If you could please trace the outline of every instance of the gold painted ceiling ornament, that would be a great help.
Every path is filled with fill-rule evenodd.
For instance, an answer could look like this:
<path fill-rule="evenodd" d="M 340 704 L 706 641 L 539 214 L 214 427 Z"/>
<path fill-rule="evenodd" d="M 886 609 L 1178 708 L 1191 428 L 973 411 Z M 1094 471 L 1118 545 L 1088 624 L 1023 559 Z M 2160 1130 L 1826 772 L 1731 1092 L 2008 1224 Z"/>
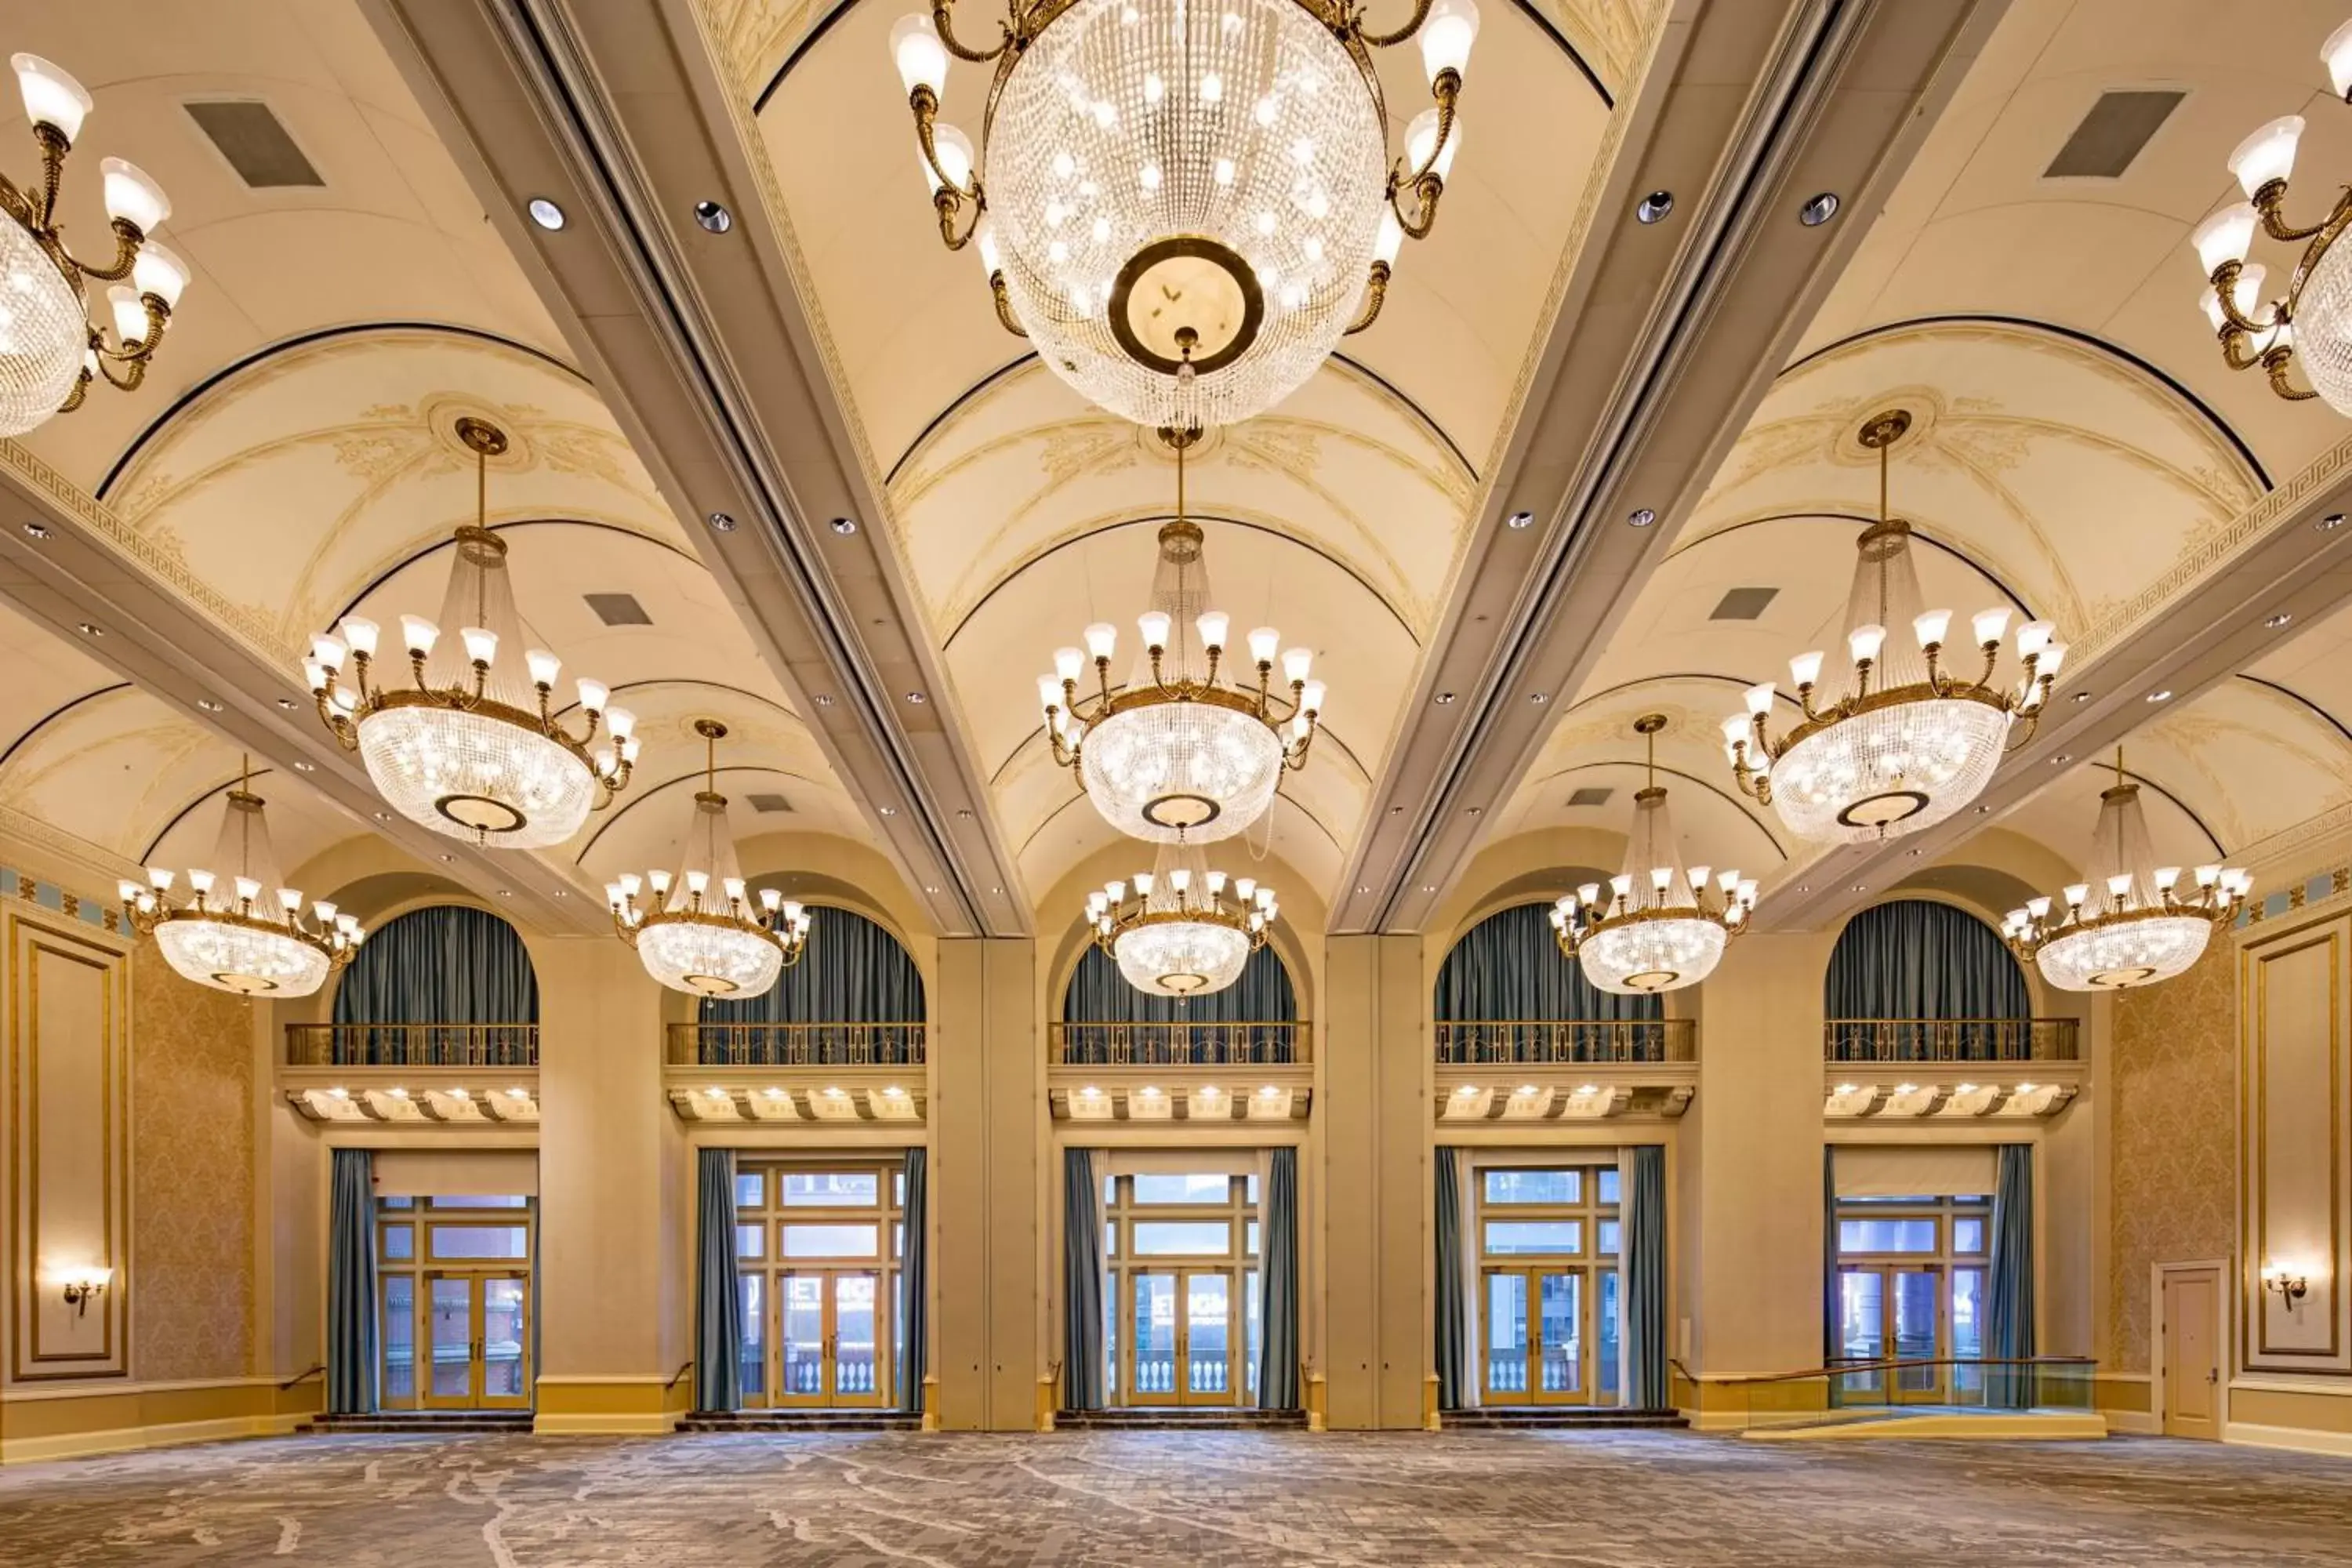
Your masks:
<path fill-rule="evenodd" d="M 1256 627 L 1246 636 L 1255 679 L 1225 679 L 1230 616 L 1209 607 L 1202 529 L 1185 517 L 1185 451 L 1202 438 L 1200 429 L 1160 431 L 1177 456 L 1177 517 L 1161 528 L 1150 608 L 1138 618 L 1144 649 L 1128 683 L 1115 688 L 1108 677 L 1118 630 L 1107 622 L 1085 627 L 1085 647 L 1057 649 L 1055 673 L 1038 677 L 1037 690 L 1055 763 L 1070 768 L 1104 818 L 1126 836 L 1157 842 L 1220 840 L 1244 831 L 1267 811 L 1284 773 L 1305 765 L 1325 707 L 1326 686 L 1310 676 L 1312 651 L 1300 646 L 1278 653 L 1290 697 L 1286 702 L 1272 687 L 1281 634 L 1272 626 Z M 1078 687 L 1090 657 L 1096 690 L 1082 696 Z"/>
<path fill-rule="evenodd" d="M 2178 889 L 2179 867 L 2158 867 L 2138 795 L 2118 747 L 2114 766 L 2117 782 L 2104 791 L 2090 858 L 2088 881 L 2063 889 L 2064 910 L 2055 913 L 2051 898 L 2036 898 L 2007 915 L 2002 932 L 2019 957 L 2034 960 L 2046 981 L 2062 989 L 2080 992 L 2118 990 L 2155 984 L 2184 973 L 2203 954 L 2211 929 L 2234 922 L 2252 885 L 2248 872 L 2215 864 L 2195 868 L 2193 892 Z"/>
<path fill-rule="evenodd" d="M 239 994 L 292 998 L 315 994 L 330 972 L 348 964 L 366 934 L 355 918 L 323 900 L 313 905 L 310 921 L 304 921 L 301 891 L 284 885 L 261 798 L 252 794 L 249 758 L 242 763 L 239 782 L 227 795 L 225 816 L 210 866 L 188 870 L 189 902 L 177 908 L 166 901 L 176 879 L 173 870 L 151 868 L 149 888 L 124 879 L 118 891 L 132 930 L 153 937 L 173 970 L 194 983 Z"/>
<path fill-rule="evenodd" d="M 85 89 L 62 68 L 35 54 L 18 53 L 11 58 L 43 164 L 38 186 L 24 189 L 0 174 L 0 206 L 14 222 L 0 224 L 0 436 L 18 436 L 80 405 L 96 378 L 126 392 L 139 388 L 191 275 L 181 258 L 151 237 L 172 210 L 161 187 L 140 168 L 114 156 L 100 159 L 103 198 L 114 243 L 113 255 L 101 263 L 86 262 L 68 252 L 56 215 L 64 163 L 94 102 Z M 92 317 L 85 286 L 105 283 L 110 330 Z"/>
<path fill-rule="evenodd" d="M 1202 995 L 1226 987 L 1238 978 L 1251 954 L 1265 945 L 1279 907 L 1274 889 L 1245 877 L 1229 880 L 1224 871 L 1208 869 L 1202 848 L 1181 837 L 1160 847 L 1153 872 L 1137 874 L 1131 881 L 1113 880 L 1087 895 L 1087 912 L 1098 947 L 1114 959 L 1129 984 L 1149 994 L 1177 997 Z"/>
<path fill-rule="evenodd" d="M 358 750 L 379 793 L 403 816 L 437 832 L 476 843 L 518 849 L 562 844 L 628 784 L 639 748 L 630 710 L 607 706 L 608 688 L 584 677 L 576 685 L 585 726 L 576 738 L 559 720 L 552 696 L 562 660 L 545 649 L 525 649 L 506 558 L 507 543 L 487 527 L 487 462 L 509 448 L 503 431 L 468 416 L 457 421 L 456 434 L 476 457 L 478 522 L 459 529 L 440 625 L 411 614 L 400 617 L 412 684 L 395 689 L 370 681 L 380 632 L 374 621 L 347 615 L 335 636 L 316 637 L 304 670 L 320 717 L 346 750 Z M 339 679 L 347 656 L 356 667 L 351 686 Z M 455 646 L 442 633 L 451 621 L 461 628 Z"/>
<path fill-rule="evenodd" d="M 1719 872 L 1719 892 L 1710 897 L 1708 866 L 1685 867 L 1668 813 L 1665 788 L 1655 784 L 1655 734 L 1665 727 L 1665 717 L 1653 713 L 1639 718 L 1633 728 L 1647 742 L 1647 783 L 1638 794 L 1623 869 L 1607 887 L 1589 883 L 1559 900 L 1549 915 L 1562 956 L 1580 963 L 1586 976 L 1599 989 L 1622 995 L 1657 993 L 1696 984 L 1712 973 L 1729 940 L 1748 929 L 1757 896 L 1757 884 L 1730 868 Z"/>
<path fill-rule="evenodd" d="M 2209 283 L 2200 302 L 2231 370 L 2262 367 L 2274 394 L 2290 401 L 2323 397 L 2337 413 L 2352 415 L 2352 258 L 2335 251 L 2335 243 L 2352 223 L 2352 189 L 2343 192 L 2320 223 L 2303 228 L 2287 223 L 2284 209 L 2296 148 L 2306 121 L 2292 113 L 2263 124 L 2236 148 L 2227 163 L 2247 198 L 2210 216 L 2192 232 L 2191 243 Z M 2257 229 L 2275 242 L 2305 244 L 2280 297 L 2265 300 L 2266 267 L 2246 260 Z M 2329 36 L 2319 51 L 2337 96 L 2352 102 L 2352 20 Z M 2298 388 L 2288 372 L 2300 365 L 2311 388 Z"/>
<path fill-rule="evenodd" d="M 776 889 L 761 889 L 756 904 L 748 892 L 727 816 L 727 799 L 715 789 L 715 745 L 728 729 L 716 720 L 700 719 L 693 728 L 706 742 L 706 787 L 697 794 L 680 873 L 654 870 L 644 879 L 626 873 L 604 889 L 616 934 L 636 951 L 647 972 L 663 985 L 693 994 L 723 997 L 756 996 L 772 988 L 782 970 L 797 963 L 805 950 L 814 918 L 801 904 L 783 900 Z M 651 901 L 640 904 L 639 893 L 649 887 Z"/>
<path fill-rule="evenodd" d="M 1813 650 L 1790 661 L 1803 721 L 1775 741 L 1769 731 L 1776 687 L 1768 681 L 1747 690 L 1747 711 L 1722 721 L 1727 754 L 1738 785 L 1804 838 L 1823 842 L 1872 842 L 1911 833 L 1948 817 L 1983 791 L 2004 752 L 2030 739 L 2067 649 L 2046 621 L 2027 622 L 2016 634 L 2022 675 L 2014 689 L 1993 684 L 2010 610 L 2000 606 L 1977 613 L 1970 626 L 1983 665 L 1971 679 L 1941 666 L 1951 611 L 1923 609 L 1908 522 L 1888 515 L 1888 453 L 1910 428 L 1911 415 L 1897 408 L 1874 415 L 1861 428 L 1858 440 L 1879 456 L 1879 520 L 1858 536 L 1859 557 L 1848 603 L 1850 671 L 1835 701 L 1816 705 L 1824 655 Z M 1906 620 L 1916 641 L 1916 650 L 1890 632 Z M 2026 720 L 2023 732 L 2010 740 L 2012 723 Z"/>
<path fill-rule="evenodd" d="M 1308 378 L 1343 336 L 1377 318 L 1402 239 L 1428 235 L 1462 138 L 1456 108 L 1479 17 L 1472 0 L 1419 0 L 1402 26 L 1387 34 L 1369 30 L 1357 0 L 1011 0 L 992 47 L 972 48 L 955 37 L 949 0 L 895 26 L 889 47 L 914 116 L 922 169 L 948 248 L 979 251 L 1002 325 L 1032 340 L 1048 366 L 1093 402 L 1148 427 L 1232 424 L 1270 407 Z M 1404 157 L 1391 163 L 1373 50 L 1417 39 L 1433 102 L 1406 128 Z M 938 120 L 950 58 L 993 66 L 978 145 Z"/>

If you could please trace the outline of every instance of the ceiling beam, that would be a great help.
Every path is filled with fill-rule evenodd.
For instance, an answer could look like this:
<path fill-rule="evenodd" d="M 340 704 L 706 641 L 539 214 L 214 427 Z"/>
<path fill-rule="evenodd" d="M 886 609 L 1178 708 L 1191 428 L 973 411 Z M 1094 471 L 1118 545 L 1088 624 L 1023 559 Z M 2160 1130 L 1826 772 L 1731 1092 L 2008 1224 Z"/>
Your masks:
<path fill-rule="evenodd" d="M 1480 840 L 1486 814 L 1505 803 L 1727 451 L 2004 8 L 2006 0 L 1919 0 L 1900 5 L 1803 0 L 1791 5 L 1711 3 L 1672 20 L 1637 97 L 1601 199 L 1599 229 L 1584 247 L 1463 572 L 1335 904 L 1335 931 L 1419 930 Z M 1640 224 L 1633 208 L 1644 192 L 1674 191 L 1678 210 L 1664 224 Z M 1800 208 L 1820 191 L 1840 195 L 1839 216 L 1817 226 L 1800 222 Z M 1509 531 L 1505 517 L 1529 511 L 1547 527 Z"/>

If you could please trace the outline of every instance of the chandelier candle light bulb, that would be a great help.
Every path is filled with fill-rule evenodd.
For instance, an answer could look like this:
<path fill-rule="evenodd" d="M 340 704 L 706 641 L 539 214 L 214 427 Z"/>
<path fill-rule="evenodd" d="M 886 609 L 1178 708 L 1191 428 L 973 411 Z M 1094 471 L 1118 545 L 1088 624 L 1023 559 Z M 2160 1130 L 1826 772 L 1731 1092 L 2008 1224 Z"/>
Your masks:
<path fill-rule="evenodd" d="M 1843 693 L 1820 700 L 1823 655 L 1811 651 L 1790 660 L 1802 721 L 1777 740 L 1770 734 L 1771 686 L 1750 689 L 1747 715 L 1726 719 L 1722 727 L 1727 758 L 1739 787 L 1761 804 L 1771 805 L 1799 836 L 1822 842 L 1872 842 L 1913 832 L 1952 816 L 1981 792 L 2004 752 L 2030 740 L 2066 652 L 2048 621 L 2032 621 L 2019 629 L 2016 645 L 2023 673 L 2013 688 L 1994 683 L 2010 611 L 1989 608 L 1970 619 L 1982 665 L 1971 678 L 1947 668 L 1945 643 L 1953 616 L 1948 609 L 1923 610 L 1907 523 L 1888 514 L 1888 452 L 1911 428 L 1911 415 L 1900 409 L 1875 414 L 1858 432 L 1861 446 L 1878 454 L 1879 520 L 1861 533 L 1857 566 L 1848 604 L 1850 672 Z M 1917 650 L 1887 640 L 1886 627 L 1908 621 Z"/>
<path fill-rule="evenodd" d="M 706 788 L 697 794 L 682 868 L 677 878 L 658 868 L 641 878 L 625 872 L 604 889 L 616 935 L 635 949 L 649 975 L 666 986 L 695 995 L 730 997 L 760 995 L 772 987 L 782 970 L 797 963 L 805 950 L 814 918 L 798 903 L 784 901 L 777 889 L 761 889 L 755 905 L 742 876 L 727 816 L 727 798 L 715 790 L 715 746 L 728 731 L 718 720 L 700 719 L 693 729 L 706 742 Z M 641 904 L 638 895 L 642 887 L 650 887 L 652 899 Z M 683 885 L 677 898 L 669 897 L 671 887 Z"/>
<path fill-rule="evenodd" d="M 198 984 L 239 994 L 292 998 L 314 994 L 331 972 L 347 965 L 365 934 L 356 921 L 323 900 L 314 907 L 314 923 L 301 919 L 302 894 L 283 885 L 261 798 L 251 793 L 249 762 L 231 792 L 213 860 L 228 868 L 234 899 L 215 900 L 218 879 L 211 869 L 196 868 L 187 874 L 192 898 L 177 909 L 165 902 L 175 875 L 163 868 L 150 868 L 148 888 L 126 879 L 117 887 L 125 914 L 135 931 L 153 936 L 166 962 L 181 975 Z"/>
<path fill-rule="evenodd" d="M 406 817 L 445 835 L 503 847 L 544 847 L 563 842 L 627 784 L 639 750 L 626 710 L 606 710 L 607 688 L 584 679 L 577 682 L 585 729 L 575 738 L 556 717 L 551 689 L 561 662 L 552 653 L 533 649 L 501 665 L 499 651 L 524 646 L 506 562 L 507 546 L 487 525 L 487 461 L 509 449 L 503 431 L 468 416 L 457 421 L 456 434 L 476 458 L 477 522 L 456 531 L 456 557 L 443 606 L 443 622 L 459 624 L 461 650 L 443 649 L 439 625 L 414 614 L 398 617 L 412 684 L 403 689 L 371 679 L 380 628 L 370 619 L 346 616 L 340 636 L 318 636 L 304 668 L 320 719 L 347 750 L 358 750 L 379 793 Z M 600 728 L 609 728 L 614 746 L 595 747 Z M 341 678 L 347 658 L 355 668 L 349 686 Z"/>
<path fill-rule="evenodd" d="M 929 13 L 906 16 L 890 29 L 888 53 L 913 117 L 920 164 L 944 245 L 978 250 L 1000 324 L 1034 341 L 1047 366 L 1095 403 L 1146 426 L 1234 423 L 1271 407 L 1314 374 L 1341 337 L 1377 320 L 1402 239 L 1428 235 L 1461 142 L 1458 102 L 1479 19 L 1472 0 L 1424 0 L 1394 33 L 1369 31 L 1360 8 L 1326 0 L 1234 0 L 1217 7 L 1174 0 L 1009 0 L 990 47 L 973 47 L 954 34 L 955 0 L 940 0 Z M 1387 117 L 1373 52 L 1417 38 L 1432 102 L 1409 126 L 1402 159 L 1389 157 Z M 977 147 L 939 119 L 951 58 L 992 68 Z"/>

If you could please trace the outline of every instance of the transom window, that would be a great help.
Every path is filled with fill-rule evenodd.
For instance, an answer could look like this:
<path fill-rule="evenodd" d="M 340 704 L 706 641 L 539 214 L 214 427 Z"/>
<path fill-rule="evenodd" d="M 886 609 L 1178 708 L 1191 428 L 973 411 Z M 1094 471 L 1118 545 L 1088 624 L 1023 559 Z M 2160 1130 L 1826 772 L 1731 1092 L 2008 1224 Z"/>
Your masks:
<path fill-rule="evenodd" d="M 888 1402 L 904 1341 L 897 1294 L 904 1250 L 904 1167 L 895 1160 L 827 1163 L 743 1162 L 736 1173 L 738 1288 L 743 1335 L 740 1370 L 744 1407 L 877 1405 Z"/>
<path fill-rule="evenodd" d="M 1199 1172 L 1179 1173 L 1141 1173 L 1105 1177 L 1103 1198 L 1108 1287 L 1104 1302 L 1106 1389 L 1111 1403 L 1121 1405 L 1244 1405 L 1255 1403 L 1260 1334 L 1258 1179 L 1255 1174 Z"/>
<path fill-rule="evenodd" d="M 1992 1205 L 1987 1194 L 1952 1196 L 1841 1197 L 1837 1206 L 1839 1359 L 1846 1363 L 1906 1363 L 1894 1368 L 1844 1373 L 1839 1394 L 1927 1403 L 1981 1398 L 1983 1369 L 1961 1363 L 1983 1356 Z"/>
<path fill-rule="evenodd" d="M 379 1405 L 386 1409 L 525 1407 L 530 1403 L 530 1317 L 535 1230 L 534 1200 L 520 1194 L 387 1195 L 377 1200 L 375 1229 L 378 1275 Z"/>

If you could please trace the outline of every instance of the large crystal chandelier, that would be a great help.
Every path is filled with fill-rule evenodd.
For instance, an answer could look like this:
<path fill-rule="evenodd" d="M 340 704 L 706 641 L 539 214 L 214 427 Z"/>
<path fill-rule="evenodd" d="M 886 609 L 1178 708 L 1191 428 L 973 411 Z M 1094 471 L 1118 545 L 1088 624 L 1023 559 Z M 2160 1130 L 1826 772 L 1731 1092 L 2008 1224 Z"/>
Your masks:
<path fill-rule="evenodd" d="M 20 52 L 11 58 L 43 164 L 38 186 L 23 189 L 0 174 L 0 205 L 14 223 L 0 223 L 0 436 L 17 436 L 80 405 L 96 377 L 125 392 L 139 387 L 190 276 L 184 260 L 150 237 L 170 214 L 170 204 L 156 183 L 136 166 L 113 156 L 100 160 L 103 196 L 114 240 L 114 254 L 100 264 L 87 263 L 68 252 L 55 215 L 64 162 L 94 102 L 73 77 L 41 57 Z M 89 283 L 105 283 L 110 331 L 93 321 L 84 289 Z"/>
<path fill-rule="evenodd" d="M 509 447 L 504 432 L 470 416 L 457 420 L 455 433 L 477 456 L 478 523 L 457 530 L 455 559 L 438 624 L 410 614 L 400 618 L 413 685 L 399 689 L 370 682 L 380 631 L 373 620 L 346 616 L 337 635 L 316 637 L 305 671 L 320 716 L 345 748 L 358 750 L 379 793 L 404 816 L 439 833 L 499 847 L 533 848 L 562 843 L 627 784 L 639 749 L 630 711 L 607 706 L 608 688 L 588 678 L 576 681 L 585 728 L 575 739 L 555 713 L 552 693 L 562 663 L 552 653 L 533 647 L 515 657 L 523 641 L 502 541 L 487 527 L 487 460 Z M 356 665 L 352 686 L 339 680 L 347 655 Z M 453 622 L 462 628 L 454 647 L 442 631 Z M 600 726 L 611 739 L 597 746 Z"/>
<path fill-rule="evenodd" d="M 1251 953 L 1264 945 L 1279 906 L 1273 889 L 1246 877 L 1229 880 L 1223 871 L 1208 869 L 1199 846 L 1182 838 L 1160 846 L 1153 873 L 1137 873 L 1131 884 L 1117 879 L 1087 896 L 1087 910 L 1097 944 L 1117 962 L 1123 976 L 1139 991 L 1173 997 L 1195 996 L 1223 989 L 1239 977 Z"/>
<path fill-rule="evenodd" d="M 1879 454 L 1879 521 L 1863 531 L 1848 608 L 1850 672 L 1835 701 L 1816 703 L 1824 654 L 1811 651 L 1790 661 L 1803 721 L 1776 741 L 1768 731 L 1776 686 L 1769 681 L 1748 689 L 1746 712 L 1723 721 L 1727 752 L 1740 787 L 1761 804 L 1772 805 L 1790 829 L 1809 840 L 1864 843 L 1911 833 L 1948 817 L 1981 792 L 2003 753 L 2014 719 L 2028 721 L 2015 745 L 2030 738 L 2066 651 L 2045 621 L 2020 626 L 2015 642 L 2024 672 L 2015 689 L 1992 684 L 2010 611 L 1996 607 L 1975 615 L 1971 630 L 1983 664 L 1972 679 L 1941 668 L 1951 611 L 1923 611 L 1908 524 L 1887 514 L 1888 452 L 1911 426 L 1907 411 L 1875 414 L 1860 430 L 1860 443 Z M 1917 645 L 1916 651 L 1889 630 L 1907 621 Z"/>
<path fill-rule="evenodd" d="M 723 997 L 760 995 L 772 987 L 782 969 L 798 962 L 805 948 L 813 918 L 799 903 L 783 901 L 775 889 L 761 889 L 756 906 L 747 892 L 727 816 L 727 799 L 715 789 L 715 745 L 729 731 L 721 722 L 703 718 L 693 728 L 707 742 L 705 789 L 697 794 L 681 869 L 676 879 L 657 868 L 644 879 L 627 873 L 605 889 L 617 935 L 635 948 L 648 973 L 667 987 L 699 995 Z M 640 905 L 639 893 L 650 886 L 651 902 Z"/>
<path fill-rule="evenodd" d="M 1697 984 L 1714 970 L 1728 940 L 1745 931 L 1757 897 L 1757 884 L 1729 868 L 1719 873 L 1719 894 L 1710 898 L 1708 866 L 1685 867 L 1668 812 L 1665 788 L 1655 784 L 1654 737 L 1667 723 L 1664 715 L 1647 714 L 1636 721 L 1634 731 L 1648 742 L 1647 784 L 1635 795 L 1635 810 L 1623 870 L 1605 889 L 1594 882 L 1559 900 L 1549 915 L 1562 955 L 1580 962 L 1587 977 L 1599 990 L 1622 994 L 1658 993 Z"/>
<path fill-rule="evenodd" d="M 1184 455 L 1202 432 L 1162 429 L 1159 434 L 1177 453 L 1177 519 L 1160 528 L 1150 609 L 1138 618 L 1143 648 L 1127 685 L 1114 689 L 1108 675 L 1118 631 L 1106 622 L 1084 629 L 1085 648 L 1057 649 L 1055 673 L 1038 678 L 1038 693 L 1056 764 L 1070 766 L 1105 819 L 1129 837 L 1166 843 L 1185 837 L 1209 843 L 1242 833 L 1267 810 L 1284 772 L 1305 765 L 1327 695 L 1322 680 L 1309 679 L 1311 650 L 1293 647 L 1278 656 L 1291 694 L 1286 702 L 1271 689 L 1281 635 L 1273 627 L 1256 627 L 1246 636 L 1255 679 L 1223 680 L 1230 616 L 1210 608 L 1201 528 L 1184 518 Z M 1097 690 L 1081 697 L 1078 684 L 1091 655 Z"/>
<path fill-rule="evenodd" d="M 1470 0 L 1417 0 L 1406 24 L 1391 33 L 1370 32 L 1353 0 L 1012 0 L 992 47 L 974 49 L 953 34 L 950 0 L 936 0 L 932 13 L 905 16 L 891 32 L 892 56 L 909 100 L 942 238 L 950 249 L 978 248 L 1003 325 L 1032 339 L 1047 365 L 1092 401 L 1145 426 L 1234 423 L 1270 407 L 1307 379 L 1344 333 L 1367 328 L 1377 315 L 1402 239 L 1428 234 L 1461 138 L 1456 107 L 1479 16 Z M 1391 164 L 1385 110 L 1372 52 L 1417 37 L 1433 102 L 1407 127 L 1404 157 Z M 950 58 L 993 64 L 978 146 L 938 119 Z"/>
<path fill-rule="evenodd" d="M 2064 911 L 2053 914 L 2053 900 L 2043 896 L 2008 914 L 2002 931 L 2018 955 L 2034 959 L 2045 979 L 2061 989 L 2082 992 L 2125 989 L 2167 980 L 2190 968 L 2204 951 L 2212 927 L 2234 921 L 2251 888 L 2251 877 L 2242 870 L 2210 864 L 2194 870 L 2194 892 L 2178 891 L 2179 868 L 2158 867 L 2137 785 L 2128 778 L 2119 747 L 2114 764 L 2117 782 L 2103 793 L 2087 881 L 2063 889 Z"/>
<path fill-rule="evenodd" d="M 348 964 L 365 933 L 357 920 L 325 900 L 313 905 L 311 922 L 304 921 L 302 893 L 284 885 L 260 798 L 251 793 L 249 763 L 227 797 L 225 817 L 209 867 L 188 870 L 189 902 L 177 907 L 166 902 L 176 879 L 173 870 L 151 868 L 151 888 L 122 880 L 118 889 L 127 918 L 140 934 L 152 934 L 173 970 L 194 983 L 241 994 L 294 998 L 314 994 L 331 971 Z"/>
<path fill-rule="evenodd" d="M 2338 413 L 2352 414 L 2352 262 L 2333 250 L 2335 241 L 2352 222 L 2352 188 L 2341 193 L 2320 222 L 2306 227 L 2293 226 L 2284 216 L 2289 177 L 2305 120 L 2292 114 L 2263 124 L 2235 149 L 2227 163 L 2247 198 L 2209 216 L 2192 234 L 2192 244 L 2210 285 L 2201 300 L 2230 369 L 2262 367 L 2274 394 L 2292 401 L 2321 396 Z M 2257 228 L 2274 241 L 2306 244 L 2290 272 L 2284 294 L 2265 300 L 2266 267 L 2246 260 Z M 2337 97 L 2352 100 L 2352 21 L 2329 36 L 2319 50 Z M 2290 364 L 2300 364 L 2315 390 L 2296 387 L 2289 376 Z"/>

